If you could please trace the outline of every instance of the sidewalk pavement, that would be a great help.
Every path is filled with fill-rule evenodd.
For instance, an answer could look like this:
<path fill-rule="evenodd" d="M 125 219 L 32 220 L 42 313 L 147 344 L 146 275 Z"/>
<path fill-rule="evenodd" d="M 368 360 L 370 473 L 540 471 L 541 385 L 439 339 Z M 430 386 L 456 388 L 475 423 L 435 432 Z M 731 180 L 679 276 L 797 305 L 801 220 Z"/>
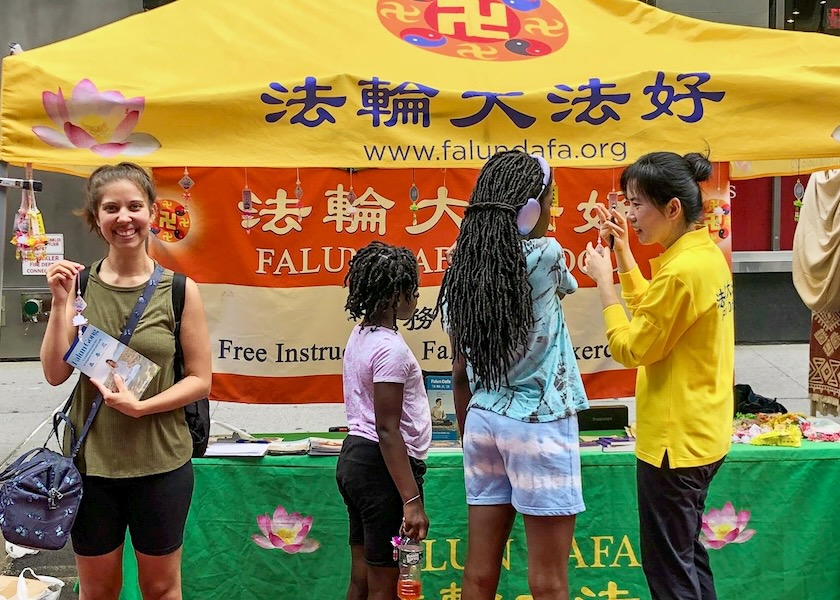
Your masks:
<path fill-rule="evenodd" d="M 52 387 L 44 381 L 40 363 L 36 361 L 0 362 L 0 469 L 27 449 L 42 445 L 47 438 L 51 413 L 66 400 L 73 388 L 75 377 L 61 386 Z M 756 393 L 779 400 L 790 412 L 810 413 L 810 404 L 807 397 L 808 345 L 804 344 L 737 346 L 736 351 L 736 383 L 750 384 Z M 266 432 L 325 431 L 332 426 L 346 424 L 343 404 L 299 405 L 249 405 L 234 403 L 214 402 L 210 404 L 212 418 L 244 429 L 253 433 Z M 10 559 L 4 551 L 0 551 L 0 574 L 17 575 L 24 567 L 32 567 L 36 573 L 56 576 L 69 582 L 76 576 L 72 553 L 69 547 L 57 552 L 42 552 L 17 559 Z M 629 405 L 630 421 L 635 420 L 635 400 L 631 398 L 616 399 Z M 77 600 L 70 582 L 60 596 L 65 600 Z"/>

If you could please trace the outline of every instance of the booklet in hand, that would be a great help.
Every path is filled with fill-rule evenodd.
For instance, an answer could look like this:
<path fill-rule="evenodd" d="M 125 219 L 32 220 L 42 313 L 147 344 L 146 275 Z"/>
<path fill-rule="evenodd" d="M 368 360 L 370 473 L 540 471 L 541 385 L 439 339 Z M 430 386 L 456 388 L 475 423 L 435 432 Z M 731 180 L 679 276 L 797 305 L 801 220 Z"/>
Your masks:
<path fill-rule="evenodd" d="M 90 378 L 101 382 L 106 387 L 114 391 L 117 389 L 113 379 L 114 374 L 119 374 L 125 382 L 127 388 L 139 399 L 159 370 L 159 366 L 141 354 L 121 343 L 117 339 L 89 324 L 84 330 L 80 339 L 76 338 L 64 358 L 67 363 L 79 370 Z"/>

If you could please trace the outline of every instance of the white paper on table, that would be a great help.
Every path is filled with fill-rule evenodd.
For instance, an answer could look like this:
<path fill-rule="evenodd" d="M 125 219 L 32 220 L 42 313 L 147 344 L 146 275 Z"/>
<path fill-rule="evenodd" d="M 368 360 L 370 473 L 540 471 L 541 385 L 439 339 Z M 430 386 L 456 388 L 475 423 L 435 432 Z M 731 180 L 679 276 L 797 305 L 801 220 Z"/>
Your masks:
<path fill-rule="evenodd" d="M 209 445 L 204 455 L 206 457 L 261 457 L 265 455 L 268 449 L 269 443 L 248 443 L 226 442 L 216 442 Z"/>

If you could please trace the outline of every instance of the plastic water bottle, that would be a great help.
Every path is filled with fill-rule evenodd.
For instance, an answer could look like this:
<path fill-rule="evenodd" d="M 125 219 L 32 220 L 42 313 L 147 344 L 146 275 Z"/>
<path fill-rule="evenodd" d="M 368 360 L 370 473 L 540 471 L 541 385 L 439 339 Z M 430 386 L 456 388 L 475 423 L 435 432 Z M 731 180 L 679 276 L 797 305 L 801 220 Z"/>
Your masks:
<path fill-rule="evenodd" d="M 422 593 L 421 572 L 420 563 L 422 555 L 422 546 L 414 540 L 410 540 L 398 546 L 399 555 L 398 560 L 400 570 L 398 584 L 397 595 L 400 600 L 420 600 Z"/>

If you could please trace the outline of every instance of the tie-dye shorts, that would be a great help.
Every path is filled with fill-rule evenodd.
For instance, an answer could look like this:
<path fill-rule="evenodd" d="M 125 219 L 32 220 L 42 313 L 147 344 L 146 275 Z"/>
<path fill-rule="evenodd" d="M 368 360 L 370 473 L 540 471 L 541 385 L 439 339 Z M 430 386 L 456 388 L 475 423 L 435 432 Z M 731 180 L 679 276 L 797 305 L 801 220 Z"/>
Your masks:
<path fill-rule="evenodd" d="M 468 505 L 487 505 L 510 504 L 521 514 L 539 516 L 564 516 L 577 514 L 585 510 L 582 493 L 578 424 L 576 416 L 543 423 L 527 423 L 479 409 L 470 409 L 467 416 L 463 441 L 465 484 Z"/>

